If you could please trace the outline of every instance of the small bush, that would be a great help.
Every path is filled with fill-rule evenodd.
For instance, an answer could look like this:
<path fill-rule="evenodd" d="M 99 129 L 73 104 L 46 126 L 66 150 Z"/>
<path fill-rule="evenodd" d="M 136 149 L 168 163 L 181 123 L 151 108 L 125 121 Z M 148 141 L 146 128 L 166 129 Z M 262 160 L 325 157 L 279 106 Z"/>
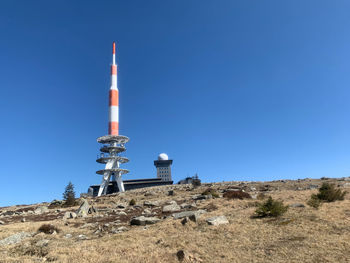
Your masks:
<path fill-rule="evenodd" d="M 136 204 L 136 200 L 135 199 L 131 199 L 129 203 L 130 206 L 134 206 Z"/>
<path fill-rule="evenodd" d="M 307 204 L 312 207 L 318 209 L 321 204 L 321 200 L 319 199 L 318 198 L 316 194 L 312 194 L 310 199 L 308 200 Z"/>
<path fill-rule="evenodd" d="M 56 227 L 54 225 L 48 224 L 44 224 L 39 227 L 38 232 L 42 232 L 46 234 L 52 234 L 56 231 L 58 233 L 61 231 Z"/>
<path fill-rule="evenodd" d="M 282 201 L 273 200 L 272 197 L 270 197 L 263 203 L 259 204 L 259 205 L 255 212 L 256 213 L 256 217 L 278 217 L 285 213 L 288 209 L 288 206 L 285 206 Z"/>
<path fill-rule="evenodd" d="M 319 193 L 316 195 L 318 199 L 327 202 L 333 202 L 339 200 L 344 200 L 346 193 L 345 191 L 341 191 L 341 189 L 336 189 L 335 184 L 323 183 L 321 187 L 319 189 Z"/>
<path fill-rule="evenodd" d="M 252 196 L 248 193 L 244 192 L 240 190 L 241 191 L 229 191 L 224 193 L 223 197 L 230 199 L 237 199 L 244 200 L 242 199 L 246 198 L 250 199 L 251 197 Z"/>
<path fill-rule="evenodd" d="M 219 196 L 219 195 L 214 189 L 210 188 L 206 189 L 202 194 L 203 195 L 212 195 L 213 198 L 218 198 Z"/>
<path fill-rule="evenodd" d="M 310 198 L 307 203 L 308 205 L 317 209 L 318 209 L 322 202 L 333 202 L 339 200 L 344 200 L 345 194 L 346 196 L 346 191 L 342 191 L 341 189 L 336 189 L 335 185 L 327 182 L 323 183 L 319 189 L 319 192 L 316 194 L 312 194 Z"/>
<path fill-rule="evenodd" d="M 193 179 L 192 184 L 193 187 L 197 187 L 201 186 L 201 180 L 199 179 Z"/>

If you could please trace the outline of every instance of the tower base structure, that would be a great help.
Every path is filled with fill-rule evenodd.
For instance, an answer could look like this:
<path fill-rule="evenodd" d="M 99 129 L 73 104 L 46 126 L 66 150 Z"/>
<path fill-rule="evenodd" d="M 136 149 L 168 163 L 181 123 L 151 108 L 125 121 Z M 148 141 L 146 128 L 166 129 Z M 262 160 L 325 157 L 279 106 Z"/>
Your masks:
<path fill-rule="evenodd" d="M 96 162 L 100 163 L 105 164 L 105 168 L 96 172 L 98 174 L 102 175 L 102 181 L 96 196 L 107 195 L 108 189 L 110 182 L 117 185 L 119 192 L 125 192 L 122 176 L 123 174 L 127 174 L 129 171 L 125 169 L 120 168 L 120 165 L 129 161 L 129 159 L 125 157 L 119 156 L 122 152 L 126 151 L 125 144 L 129 141 L 129 137 L 118 135 L 108 135 L 97 138 L 97 142 L 103 144 L 99 151 L 101 152 L 96 161 Z"/>

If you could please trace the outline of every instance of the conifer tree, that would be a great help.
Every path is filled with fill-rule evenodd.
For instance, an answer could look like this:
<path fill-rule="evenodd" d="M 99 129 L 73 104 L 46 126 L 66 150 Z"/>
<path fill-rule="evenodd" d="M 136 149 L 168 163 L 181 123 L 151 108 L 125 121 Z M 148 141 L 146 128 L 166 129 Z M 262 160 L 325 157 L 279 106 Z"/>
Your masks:
<path fill-rule="evenodd" d="M 65 189 L 64 193 L 63 194 L 63 200 L 65 201 L 65 205 L 68 206 L 73 206 L 75 203 L 75 198 L 74 185 L 70 182 L 69 182 Z"/>

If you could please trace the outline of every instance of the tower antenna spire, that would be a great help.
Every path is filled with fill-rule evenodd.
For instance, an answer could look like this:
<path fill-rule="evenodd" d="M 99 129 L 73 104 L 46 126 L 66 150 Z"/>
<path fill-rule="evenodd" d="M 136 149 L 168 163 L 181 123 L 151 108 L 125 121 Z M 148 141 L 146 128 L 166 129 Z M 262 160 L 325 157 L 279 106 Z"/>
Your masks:
<path fill-rule="evenodd" d="M 113 65 L 116 65 L 115 60 L 115 55 L 116 51 L 115 53 L 116 49 L 116 44 L 117 43 L 113 42 Z"/>

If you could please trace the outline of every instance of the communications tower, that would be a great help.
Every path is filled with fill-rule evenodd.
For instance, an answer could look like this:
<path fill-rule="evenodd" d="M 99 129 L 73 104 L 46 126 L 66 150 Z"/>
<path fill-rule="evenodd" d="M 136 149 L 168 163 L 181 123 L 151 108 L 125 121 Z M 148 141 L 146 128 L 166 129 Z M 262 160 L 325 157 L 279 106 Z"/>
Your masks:
<path fill-rule="evenodd" d="M 117 86 L 117 66 L 115 62 L 115 42 L 113 42 L 113 58 L 111 68 L 111 84 L 109 92 L 109 134 L 98 138 L 96 142 L 103 144 L 100 150 L 101 152 L 96 161 L 99 163 L 105 164 L 105 168 L 96 172 L 98 174 L 103 175 L 102 181 L 98 192 L 98 196 L 107 194 L 107 190 L 110 183 L 117 184 L 119 192 L 124 192 L 124 185 L 122 179 L 122 175 L 128 173 L 128 170 L 120 168 L 120 165 L 129 161 L 127 157 L 122 157 L 120 154 L 126 150 L 125 145 L 129 140 L 129 138 L 125 136 L 119 135 L 119 92 Z"/>

